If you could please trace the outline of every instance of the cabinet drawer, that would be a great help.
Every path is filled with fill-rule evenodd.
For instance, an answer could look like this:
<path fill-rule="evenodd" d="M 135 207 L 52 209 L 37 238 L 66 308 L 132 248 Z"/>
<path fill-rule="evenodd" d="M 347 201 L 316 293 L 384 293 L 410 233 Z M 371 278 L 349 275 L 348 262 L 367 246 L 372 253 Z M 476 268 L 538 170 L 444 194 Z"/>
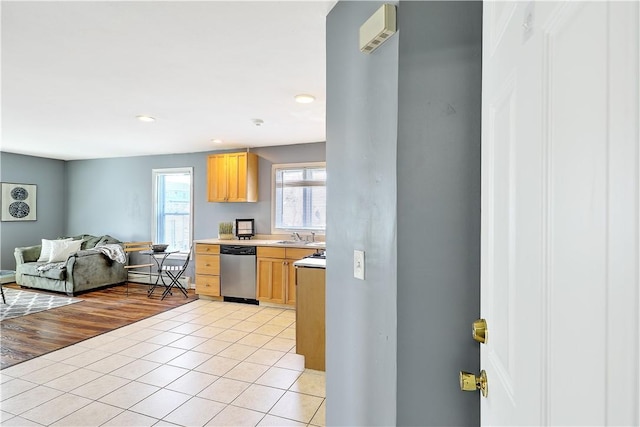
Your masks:
<path fill-rule="evenodd" d="M 220 245 L 208 244 L 202 244 L 198 243 L 197 245 L 196 243 L 196 254 L 219 254 L 220 252 Z"/>
<path fill-rule="evenodd" d="M 196 264 L 195 268 L 196 274 L 219 275 L 220 273 L 220 262 L 219 255 L 207 255 L 197 254 L 196 259 Z"/>
<path fill-rule="evenodd" d="M 263 247 L 259 246 L 257 249 L 257 257 L 275 258 L 279 258 L 284 259 L 285 257 L 285 248 L 279 247 Z"/>
<path fill-rule="evenodd" d="M 286 248 L 286 257 L 287 259 L 291 259 L 298 260 L 303 258 L 314 253 L 316 251 L 313 249 L 291 248 Z"/>
<path fill-rule="evenodd" d="M 219 276 L 215 276 L 201 275 L 196 274 L 196 293 L 199 294 L 211 296 L 220 296 L 220 280 Z"/>

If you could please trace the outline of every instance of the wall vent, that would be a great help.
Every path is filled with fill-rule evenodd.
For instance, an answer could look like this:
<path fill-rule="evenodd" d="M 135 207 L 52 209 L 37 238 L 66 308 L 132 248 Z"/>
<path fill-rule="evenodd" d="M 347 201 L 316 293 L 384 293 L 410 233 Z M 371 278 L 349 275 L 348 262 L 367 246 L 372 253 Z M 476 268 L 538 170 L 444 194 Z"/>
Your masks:
<path fill-rule="evenodd" d="M 364 53 L 371 53 L 392 35 L 396 32 L 396 9 L 395 5 L 388 4 L 384 4 L 360 27 L 359 38 L 360 50 Z"/>

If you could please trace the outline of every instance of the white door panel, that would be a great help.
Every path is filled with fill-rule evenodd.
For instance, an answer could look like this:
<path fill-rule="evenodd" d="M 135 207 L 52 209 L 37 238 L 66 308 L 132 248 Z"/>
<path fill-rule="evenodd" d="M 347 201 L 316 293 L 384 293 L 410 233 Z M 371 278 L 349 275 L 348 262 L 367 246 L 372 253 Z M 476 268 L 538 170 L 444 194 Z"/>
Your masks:
<path fill-rule="evenodd" d="M 482 226 L 482 283 L 481 312 L 488 324 L 488 342 L 481 347 L 481 367 L 487 371 L 490 395 L 481 401 L 482 425 L 639 425 L 640 367 L 638 360 L 640 294 L 638 290 L 640 225 L 639 213 L 638 84 L 638 2 L 569 2 L 563 3 L 485 2 L 483 67 Z"/>

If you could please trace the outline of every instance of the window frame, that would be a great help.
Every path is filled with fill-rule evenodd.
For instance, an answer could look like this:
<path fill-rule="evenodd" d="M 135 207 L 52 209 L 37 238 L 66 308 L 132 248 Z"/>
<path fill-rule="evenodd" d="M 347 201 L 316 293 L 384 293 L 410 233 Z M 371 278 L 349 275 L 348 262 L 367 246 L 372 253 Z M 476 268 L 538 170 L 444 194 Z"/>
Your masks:
<path fill-rule="evenodd" d="M 326 234 L 326 223 L 324 228 L 311 229 L 307 228 L 276 228 L 276 174 L 278 169 L 291 169 L 314 168 L 324 168 L 326 174 L 326 161 L 320 162 L 311 162 L 289 163 L 272 164 L 271 179 L 271 234 L 289 234 L 292 232 L 308 233 L 313 232 L 317 234 Z M 325 206 L 325 217 L 326 215 L 326 204 Z M 325 190 L 326 188 L 326 180 L 325 182 Z"/>
<path fill-rule="evenodd" d="M 193 167 L 178 167 L 174 168 L 164 168 L 152 169 L 152 210 L 151 239 L 154 244 L 158 238 L 157 232 L 158 220 L 158 184 L 157 186 L 158 176 L 170 174 L 188 174 L 190 179 L 190 192 L 189 214 L 190 218 L 189 225 L 189 247 L 193 244 L 194 226 L 194 178 Z M 188 254 L 188 249 L 186 250 L 182 250 L 171 256 L 184 257 Z"/>

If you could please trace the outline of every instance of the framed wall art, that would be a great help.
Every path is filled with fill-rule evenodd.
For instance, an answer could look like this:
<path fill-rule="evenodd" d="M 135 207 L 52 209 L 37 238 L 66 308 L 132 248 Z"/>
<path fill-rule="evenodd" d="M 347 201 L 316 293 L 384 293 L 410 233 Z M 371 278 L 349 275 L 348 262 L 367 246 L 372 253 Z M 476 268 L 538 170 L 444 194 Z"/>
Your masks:
<path fill-rule="evenodd" d="M 0 219 L 3 221 L 34 221 L 37 219 L 36 214 L 37 186 L 32 184 L 1 183 L 1 214 Z"/>

